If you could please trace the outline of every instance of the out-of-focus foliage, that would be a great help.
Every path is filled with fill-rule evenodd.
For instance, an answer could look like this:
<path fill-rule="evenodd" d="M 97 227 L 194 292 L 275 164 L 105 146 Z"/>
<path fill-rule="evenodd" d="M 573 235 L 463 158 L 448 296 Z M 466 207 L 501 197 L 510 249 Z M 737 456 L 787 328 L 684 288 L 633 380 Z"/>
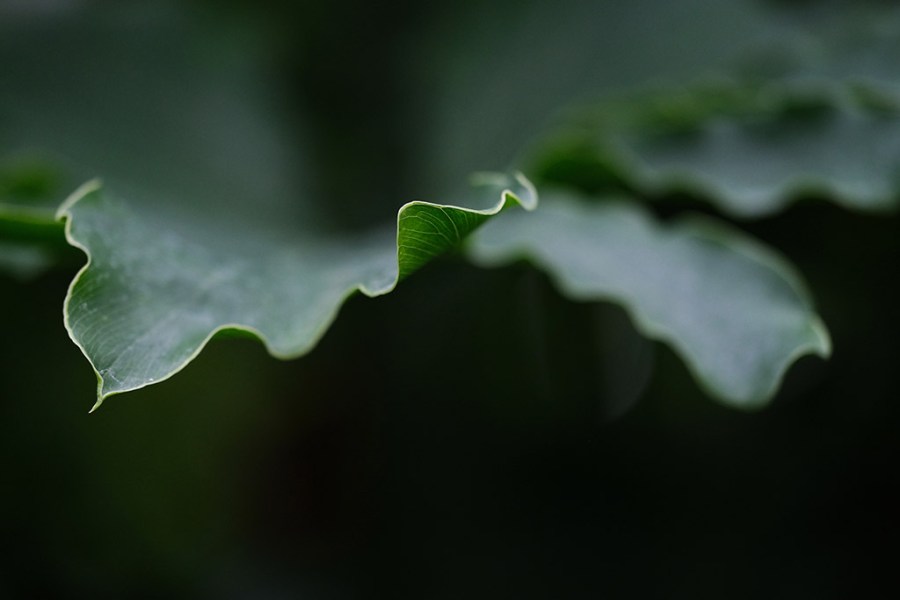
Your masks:
<path fill-rule="evenodd" d="M 800 88 L 778 83 L 738 87 L 723 85 L 691 90 L 662 90 L 641 97 L 606 102 L 583 111 L 542 144 L 535 145 L 543 155 L 532 158 L 533 169 L 552 180 L 596 189 L 616 185 L 654 198 L 676 191 L 707 199 L 725 212 L 744 218 L 777 214 L 788 203 L 802 197 L 827 198 L 850 209 L 884 211 L 896 208 L 900 167 L 900 99 L 833 85 L 818 89 Z"/>
<path fill-rule="evenodd" d="M 20 158 L 0 164 L 0 261 L 0 268 L 22 279 L 28 279 L 49 269 L 67 256 L 61 225 L 55 221 L 55 210 L 59 203 L 59 183 L 53 170 L 42 164 Z"/>

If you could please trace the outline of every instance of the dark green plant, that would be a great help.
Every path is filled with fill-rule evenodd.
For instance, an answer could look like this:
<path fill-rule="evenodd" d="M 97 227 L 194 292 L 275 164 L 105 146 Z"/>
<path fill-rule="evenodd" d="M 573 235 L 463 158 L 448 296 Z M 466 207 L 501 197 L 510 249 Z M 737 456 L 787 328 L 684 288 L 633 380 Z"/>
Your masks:
<path fill-rule="evenodd" d="M 504 28 L 474 35 L 474 42 L 433 49 L 447 71 L 436 75 L 428 141 L 404 130 L 384 144 L 420 144 L 423 176 L 447 205 L 418 201 L 402 205 L 395 222 L 361 231 L 354 213 L 375 212 L 357 199 L 335 209 L 329 188 L 365 199 L 370 190 L 350 147 L 343 158 L 317 176 L 316 148 L 298 144 L 298 111 L 286 106 L 272 65 L 282 39 L 233 38 L 228 20 L 219 24 L 164 4 L 134 20 L 109 7 L 78 10 L 59 19 L 12 12 L 0 23 L 0 142 L 0 265 L 23 276 L 70 259 L 64 240 L 88 256 L 65 301 L 65 325 L 98 374 L 98 400 L 165 380 L 186 366 L 216 334 L 248 333 L 259 338 L 276 358 L 296 357 L 311 351 L 350 294 L 383 295 L 430 261 L 457 248 L 475 264 L 496 267 L 526 259 L 572 300 L 622 304 L 640 334 L 673 347 L 708 394 L 735 407 L 758 407 L 773 398 L 788 367 L 801 355 L 830 355 L 830 337 L 799 275 L 786 258 L 740 229 L 740 222 L 776 215 L 795 201 L 834 201 L 849 210 L 884 211 L 896 208 L 900 166 L 900 83 L 897 79 L 900 11 L 879 4 L 819 10 L 741 1 L 696 0 L 685 3 L 578 4 L 544 37 L 539 36 L 548 8 L 530 3 Z M 446 184 L 474 169 L 499 169 L 477 174 L 474 189 Z M 671 223 L 661 220 L 686 205 L 695 210 Z M 335 128 L 337 141 L 352 147 L 353 135 Z"/>

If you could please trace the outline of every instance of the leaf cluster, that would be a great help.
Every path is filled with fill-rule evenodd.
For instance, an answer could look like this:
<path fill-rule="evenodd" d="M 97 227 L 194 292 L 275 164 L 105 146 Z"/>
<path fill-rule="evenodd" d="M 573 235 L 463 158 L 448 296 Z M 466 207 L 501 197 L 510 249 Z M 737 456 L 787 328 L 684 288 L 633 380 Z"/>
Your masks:
<path fill-rule="evenodd" d="M 473 264 L 497 268 L 524 260 L 547 275 L 571 301 L 621 304 L 642 336 L 670 345 L 710 396 L 739 408 L 759 407 L 773 398 L 788 367 L 802 355 L 829 356 L 831 339 L 800 274 L 778 251 L 745 232 L 747 222 L 776 217 L 796 203 L 833 202 L 847 210 L 879 213 L 896 209 L 900 179 L 900 63 L 900 11 L 884 5 L 791 8 L 746 0 L 697 0 L 669 5 L 642 0 L 616 10 L 612 3 L 582 2 L 551 20 L 559 30 L 535 37 L 549 17 L 543 4 L 529 3 L 503 25 L 454 44 L 454 31 L 434 34 L 445 44 L 417 42 L 446 68 L 436 73 L 416 64 L 403 66 L 431 84 L 424 139 L 398 133 L 386 145 L 408 142 L 416 191 L 435 195 L 403 204 L 372 227 L 356 227 L 353 209 L 370 200 L 363 213 L 396 201 L 369 197 L 371 187 L 342 159 L 350 184 L 336 185 L 340 170 L 317 168 L 317 145 L 304 142 L 303 110 L 288 106 L 277 66 L 285 40 L 227 36 L 228 21 L 211 25 L 204 15 L 164 4 L 135 19 L 109 7 L 75 9 L 63 19 L 11 11 L 0 28 L 0 91 L 0 267 L 25 277 L 71 259 L 66 244 L 82 250 L 88 261 L 73 279 L 63 307 L 66 329 L 98 374 L 98 406 L 107 397 L 164 381 L 185 367 L 217 333 L 251 334 L 279 359 L 311 352 L 350 295 L 383 296 L 435 259 L 458 250 Z M 344 204 L 327 190 L 352 188 L 357 198 Z M 447 185 L 483 169 L 469 186 Z M 346 145 L 353 144 L 336 126 L 331 131 Z"/>

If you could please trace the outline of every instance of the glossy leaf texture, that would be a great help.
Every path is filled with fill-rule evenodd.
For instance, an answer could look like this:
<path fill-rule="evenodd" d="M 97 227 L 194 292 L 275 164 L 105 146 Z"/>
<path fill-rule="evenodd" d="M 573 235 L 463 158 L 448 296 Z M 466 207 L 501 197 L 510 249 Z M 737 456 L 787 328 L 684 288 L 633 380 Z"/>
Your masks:
<path fill-rule="evenodd" d="M 827 357 L 830 353 L 830 339 L 825 327 L 817 315 L 800 280 L 784 260 L 775 253 L 726 224 L 706 217 L 687 217 L 674 224 L 661 224 L 632 202 L 617 200 L 588 201 L 564 193 L 544 194 L 540 210 L 530 215 L 514 215 L 493 222 L 477 233 L 469 250 L 472 259 L 486 266 L 498 266 L 525 258 L 547 273 L 565 296 L 578 301 L 609 301 L 622 305 L 643 335 L 665 342 L 683 358 L 701 386 L 714 396 L 735 407 L 752 408 L 764 404 L 774 395 L 787 368 L 800 356 L 811 354 Z"/>
<path fill-rule="evenodd" d="M 237 330 L 258 336 L 272 355 L 285 359 L 307 353 L 324 333 L 346 298 L 357 291 L 372 297 L 393 291 L 398 281 L 442 253 L 454 247 L 488 219 L 514 203 L 533 210 L 537 199 L 531 186 L 521 175 L 514 179 L 494 175 L 485 189 L 497 200 L 493 207 L 479 210 L 420 202 L 407 203 L 399 211 L 396 231 L 385 230 L 358 236 L 273 236 L 271 229 L 247 229 L 245 222 L 226 219 L 217 222 L 208 236 L 197 232 L 210 229 L 209 220 L 197 221 L 177 212 L 153 213 L 93 181 L 85 185 L 60 208 L 60 217 L 67 219 L 67 239 L 87 253 L 88 263 L 72 283 L 65 304 L 65 325 L 98 374 L 98 406 L 106 397 L 162 381 L 182 369 L 218 331 Z"/>

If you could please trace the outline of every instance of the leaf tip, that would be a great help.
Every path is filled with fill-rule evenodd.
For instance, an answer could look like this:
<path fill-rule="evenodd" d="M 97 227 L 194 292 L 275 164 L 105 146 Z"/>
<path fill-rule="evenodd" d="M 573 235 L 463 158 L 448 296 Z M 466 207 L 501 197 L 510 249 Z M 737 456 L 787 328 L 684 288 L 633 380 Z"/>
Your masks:
<path fill-rule="evenodd" d="M 814 353 L 824 359 L 829 359 L 833 352 L 833 344 L 830 333 L 826 325 L 820 318 L 816 317 L 811 324 L 813 331 L 817 339 L 817 345 Z"/>
<path fill-rule="evenodd" d="M 104 398 L 103 396 L 98 396 L 97 400 L 89 411 L 88 414 L 92 414 L 93 413 L 103 404 Z"/>

